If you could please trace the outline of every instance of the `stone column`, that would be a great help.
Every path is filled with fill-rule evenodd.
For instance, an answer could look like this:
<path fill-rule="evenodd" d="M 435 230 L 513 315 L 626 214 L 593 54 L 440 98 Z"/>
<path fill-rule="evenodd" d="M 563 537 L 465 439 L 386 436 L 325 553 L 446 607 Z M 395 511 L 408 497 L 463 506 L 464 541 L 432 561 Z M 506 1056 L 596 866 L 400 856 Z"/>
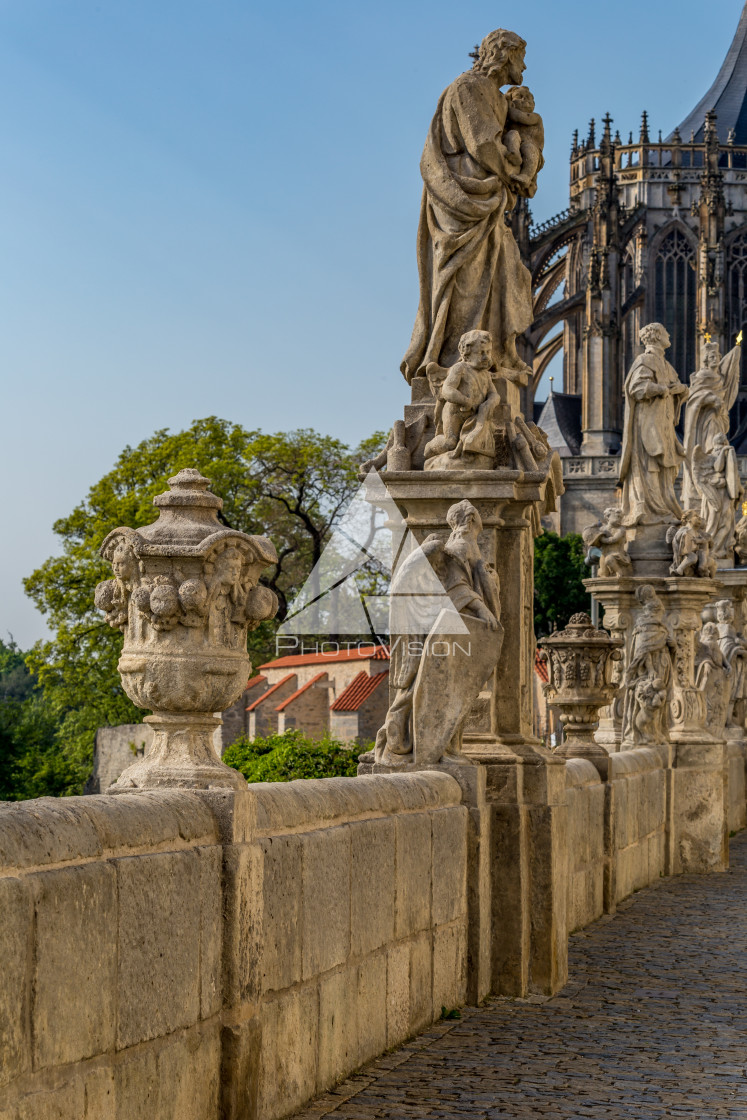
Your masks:
<path fill-rule="evenodd" d="M 534 737 L 532 727 L 532 680 L 535 645 L 533 625 L 533 542 L 548 481 L 547 471 L 496 470 L 490 471 L 388 471 L 380 477 L 419 544 L 431 534 L 448 535 L 447 510 L 466 498 L 478 509 L 483 526 L 479 544 L 485 562 L 494 565 L 499 578 L 504 635 L 498 664 L 485 682 L 464 724 L 460 759 L 442 762 L 461 783 L 473 822 L 471 903 L 470 1000 L 479 1000 L 490 991 L 514 996 L 557 991 L 567 979 L 565 843 L 565 764 Z M 360 771 L 387 772 L 391 767 L 368 763 Z"/>

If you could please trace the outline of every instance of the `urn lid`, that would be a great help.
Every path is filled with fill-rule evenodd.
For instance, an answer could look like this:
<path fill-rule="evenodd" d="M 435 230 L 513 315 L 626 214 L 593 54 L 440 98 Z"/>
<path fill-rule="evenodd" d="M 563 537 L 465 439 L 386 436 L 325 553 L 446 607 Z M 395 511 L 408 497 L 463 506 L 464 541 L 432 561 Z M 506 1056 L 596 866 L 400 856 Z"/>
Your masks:
<path fill-rule="evenodd" d="M 170 490 L 155 497 L 152 502 L 160 511 L 158 519 L 153 523 L 138 530 L 139 538 L 151 545 L 168 545 L 172 547 L 195 546 L 208 537 L 224 529 L 216 516 L 224 501 L 209 490 L 210 481 L 194 468 L 184 468 L 168 481 Z"/>
<path fill-rule="evenodd" d="M 614 637 L 605 630 L 595 628 L 590 616 L 584 612 L 579 612 L 571 616 L 565 629 L 553 633 L 547 637 L 542 638 L 538 644 L 543 647 L 559 645 L 601 645 L 618 646 L 623 644 L 622 639 Z"/>

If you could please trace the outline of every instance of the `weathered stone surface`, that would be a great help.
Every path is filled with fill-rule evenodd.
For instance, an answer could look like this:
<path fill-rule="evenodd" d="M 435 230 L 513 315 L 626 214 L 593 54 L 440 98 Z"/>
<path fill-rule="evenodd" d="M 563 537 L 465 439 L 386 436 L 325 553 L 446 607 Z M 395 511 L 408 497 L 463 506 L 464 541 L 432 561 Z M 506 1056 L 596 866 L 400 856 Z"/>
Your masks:
<path fill-rule="evenodd" d="M 262 854 L 257 846 L 229 845 L 224 850 L 223 1005 L 230 1007 L 257 1000 L 262 989 L 263 901 L 262 884 Z"/>
<path fill-rule="evenodd" d="M 357 1064 L 361 1064 L 382 1053 L 387 1047 L 387 956 L 385 951 L 368 956 L 358 967 L 357 1012 L 358 1046 Z"/>
<path fill-rule="evenodd" d="M 317 1036 L 318 1051 L 317 1064 L 317 1085 L 320 1092 L 332 1084 L 356 1066 L 358 1058 L 357 1002 L 350 994 L 357 995 L 358 985 L 358 969 L 353 966 L 323 977 L 319 984 L 319 1020 Z"/>
<path fill-rule="evenodd" d="M 394 935 L 395 881 L 392 871 L 395 855 L 395 822 L 389 818 L 356 823 L 350 828 L 353 875 L 351 881 L 351 949 L 353 957 L 365 956 L 390 942 Z"/>
<path fill-rule="evenodd" d="M 459 916 L 465 915 L 466 909 L 467 847 L 467 810 L 462 808 L 438 811 L 431 814 L 432 838 L 432 922 L 434 926 L 444 924 Z"/>
<path fill-rule="evenodd" d="M 100 856 L 102 851 L 99 835 L 83 810 L 83 802 L 90 799 L 81 797 L 68 799 L 44 798 L 18 803 L 0 803 L 0 865 L 6 869 L 34 867 L 52 863 L 60 863 L 79 858 Z"/>
<path fill-rule="evenodd" d="M 117 860 L 119 899 L 119 957 L 117 1046 L 124 1047 L 186 1027 L 198 1019 L 200 1011 L 200 867 L 197 852 L 186 851 Z"/>
<path fill-rule="evenodd" d="M 386 998 L 387 1048 L 395 1046 L 404 1041 L 409 1035 L 410 1009 L 410 948 L 405 941 L 391 947 L 387 953 Z"/>
<path fill-rule="evenodd" d="M 305 986 L 267 1001 L 263 1007 L 262 1048 L 260 1060 L 258 1106 L 259 1117 L 286 1115 L 313 1096 L 317 1088 L 317 1070 L 319 998 L 316 986 Z"/>
<path fill-rule="evenodd" d="M 114 1046 L 117 970 L 116 943 L 111 931 L 116 928 L 118 916 L 115 870 L 108 864 L 90 864 L 43 873 L 35 877 L 35 903 L 36 923 L 33 1014 L 34 1036 L 33 1064 L 35 1069 L 77 1061 L 109 1050 Z"/>
<path fill-rule="evenodd" d="M 410 1027 L 409 1033 L 414 1033 L 422 1029 L 433 1020 L 432 982 L 433 976 L 433 935 L 429 930 L 410 939 L 410 1007 L 409 1011 Z"/>
<path fill-rule="evenodd" d="M 158 1103 L 159 1083 L 155 1047 L 148 1047 L 123 1056 L 115 1068 L 116 1120 L 153 1120 L 153 1116 L 158 1116 Z"/>
<path fill-rule="evenodd" d="M 114 1070 L 111 1066 L 107 1068 L 96 1068 L 88 1071 L 85 1075 L 85 1120 L 116 1120 L 116 1086 Z"/>
<path fill-rule="evenodd" d="M 85 1097 L 83 1080 L 74 1076 L 68 1083 L 57 1089 L 35 1092 L 21 1098 L 13 1120 L 74 1120 L 79 1117 L 85 1117 Z"/>
<path fill-rule="evenodd" d="M 431 820 L 426 815 L 400 816 L 396 820 L 396 896 L 395 935 L 399 938 L 429 927 L 431 910 Z"/>
<path fill-rule="evenodd" d="M 433 977 L 432 981 L 433 995 L 433 1016 L 437 1017 L 444 1007 L 448 1011 L 462 1006 L 465 1000 L 466 990 L 466 921 L 460 920 L 436 929 L 433 934 Z"/>
<path fill-rule="evenodd" d="M 0 1087 L 30 1068 L 29 1010 L 31 991 L 30 985 L 33 942 L 33 915 L 30 885 L 27 881 L 9 877 L 0 879 L 0 956 L 3 978 L 0 989 Z"/>
<path fill-rule="evenodd" d="M 305 834 L 302 838 L 303 895 L 302 930 L 302 976 L 307 979 L 345 962 L 350 950 L 350 871 L 351 847 L 349 826 Z"/>
<path fill-rule="evenodd" d="M 191 1120 L 214 1120 L 218 1112 L 220 1060 L 220 1026 L 216 1023 L 207 1027 L 195 1028 L 183 1035 L 178 1036 L 158 1053 L 158 1120 L 168 1120 L 179 1117 L 187 1117 Z"/>
<path fill-rule="evenodd" d="M 264 839 L 259 843 L 263 853 L 262 869 L 263 881 L 263 920 L 261 944 L 262 991 L 281 990 L 299 981 L 302 974 L 302 940 L 300 936 L 289 936 L 289 932 L 302 930 L 302 840 L 300 836 L 281 836 Z"/>
<path fill-rule="evenodd" d="M 200 974 L 200 1017 L 206 1019 L 220 1011 L 222 1004 L 223 932 L 223 896 L 222 892 L 223 852 L 219 846 L 199 848 L 200 950 L 199 962 Z"/>

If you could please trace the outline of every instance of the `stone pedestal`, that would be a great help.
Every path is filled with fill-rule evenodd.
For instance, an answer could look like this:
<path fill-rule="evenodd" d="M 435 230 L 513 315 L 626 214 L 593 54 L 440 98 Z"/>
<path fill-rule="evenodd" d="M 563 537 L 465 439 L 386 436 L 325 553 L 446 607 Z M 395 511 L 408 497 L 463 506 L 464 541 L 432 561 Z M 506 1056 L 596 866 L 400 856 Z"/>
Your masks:
<path fill-rule="evenodd" d="M 483 527 L 479 542 L 483 559 L 494 566 L 500 579 L 501 622 L 504 630 L 500 656 L 471 709 L 463 728 L 460 760 L 449 759 L 429 768 L 446 767 L 460 781 L 471 816 L 470 891 L 469 999 L 476 1002 L 490 992 L 516 996 L 557 991 L 567 980 L 566 873 L 564 862 L 566 818 L 564 760 L 553 756 L 532 734 L 533 681 L 535 646 L 533 623 L 533 539 L 539 529 L 539 512 L 548 482 L 548 473 L 498 469 L 489 471 L 385 472 L 387 499 L 393 500 L 419 544 L 432 533 L 448 537 L 446 511 L 456 502 L 468 499 L 479 511 Z M 387 772 L 391 768 L 364 762 L 359 772 Z M 464 646 L 464 639 L 454 635 L 452 641 Z M 481 640 L 498 640 L 489 633 Z"/>
<path fill-rule="evenodd" d="M 624 642 L 620 698 L 609 708 L 597 738 L 611 752 L 650 745 L 660 750 L 667 773 L 667 849 L 666 870 L 668 874 L 722 870 L 728 865 L 728 754 L 722 728 L 708 728 L 704 696 L 695 684 L 695 651 L 703 607 L 718 597 L 719 585 L 714 579 L 636 575 L 629 577 L 596 578 L 584 581 L 587 588 L 604 607 L 604 625 Z M 667 733 L 661 741 L 643 745 L 623 738 L 623 715 L 625 700 L 625 673 L 629 665 L 634 628 L 641 609 L 635 593 L 643 584 L 652 586 L 665 607 L 664 622 L 674 643 Z"/>

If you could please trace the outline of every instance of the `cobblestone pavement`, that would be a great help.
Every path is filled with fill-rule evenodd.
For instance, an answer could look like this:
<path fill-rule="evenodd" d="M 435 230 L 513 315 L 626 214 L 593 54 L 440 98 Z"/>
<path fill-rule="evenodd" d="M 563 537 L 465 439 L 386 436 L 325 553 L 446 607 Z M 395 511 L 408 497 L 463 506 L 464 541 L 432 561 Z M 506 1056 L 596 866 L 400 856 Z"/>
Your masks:
<path fill-rule="evenodd" d="M 441 1022 L 412 1042 L 373 1063 L 297 1115 L 296 1120 L 499 1120 L 616 1120 L 685 1117 L 701 1120 L 747 1119 L 747 832 L 732 841 L 729 873 L 668 879 L 624 902 L 613 918 L 605 918 L 570 938 L 570 983 L 552 999 L 523 1001 L 496 999 L 481 1009 L 465 1009 L 461 1021 Z"/>

